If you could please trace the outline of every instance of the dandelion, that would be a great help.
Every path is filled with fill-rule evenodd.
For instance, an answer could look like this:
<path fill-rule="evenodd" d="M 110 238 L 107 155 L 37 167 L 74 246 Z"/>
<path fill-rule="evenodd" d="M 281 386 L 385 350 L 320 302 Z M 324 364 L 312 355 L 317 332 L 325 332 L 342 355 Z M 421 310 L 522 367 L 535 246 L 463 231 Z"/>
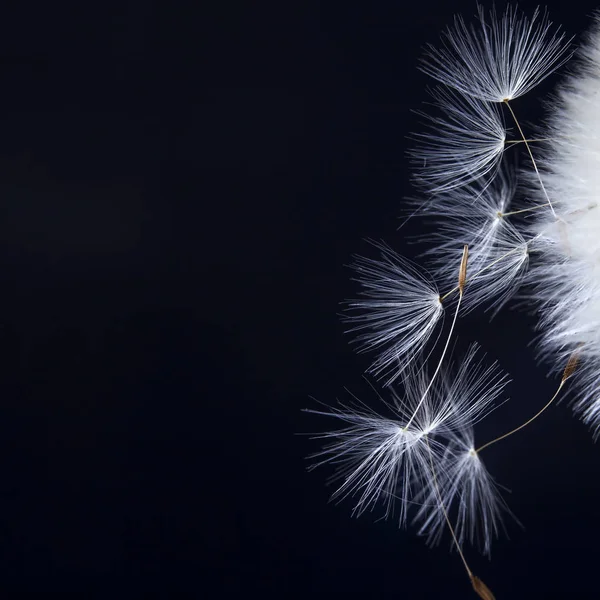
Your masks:
<path fill-rule="evenodd" d="M 449 274 L 453 277 L 451 266 L 458 259 L 464 243 L 470 247 L 470 270 L 477 270 L 489 263 L 490 253 L 504 229 L 515 229 L 509 217 L 512 213 L 512 207 L 516 191 L 516 179 L 512 173 L 506 169 L 501 169 L 489 186 L 477 181 L 450 192 L 435 195 L 426 205 L 421 215 L 431 221 L 432 234 L 421 236 L 424 241 L 431 242 L 431 246 L 424 254 L 435 273 L 447 279 Z"/>
<path fill-rule="evenodd" d="M 502 18 L 497 17 L 495 9 L 491 10 L 488 23 L 483 7 L 478 5 L 479 24 L 467 26 L 460 16 L 455 18 L 454 28 L 447 29 L 441 48 L 430 46 L 421 65 L 423 71 L 442 83 L 468 96 L 489 102 L 504 102 L 518 97 L 528 92 L 569 59 L 569 41 L 564 34 L 552 29 L 552 23 L 536 9 L 531 19 L 519 13 L 515 7 L 508 6 Z"/>
<path fill-rule="evenodd" d="M 503 392 L 508 380 L 507 375 L 501 371 L 496 361 L 486 366 L 484 359 L 479 357 L 481 353 L 479 345 L 475 342 L 469 348 L 455 373 L 445 369 L 428 404 L 429 420 L 433 425 L 430 429 L 438 434 L 453 436 L 458 432 L 470 428 L 488 415 L 493 405 Z"/>
<path fill-rule="evenodd" d="M 410 153 L 415 170 L 414 182 L 433 194 L 453 190 L 476 180 L 487 176 L 491 179 L 497 169 L 505 147 L 506 133 L 501 113 L 497 106 L 468 97 L 463 97 L 444 89 L 439 88 L 431 92 L 435 100 L 434 106 L 443 112 L 443 117 L 436 117 L 421 113 L 429 130 L 427 133 L 413 134 L 418 144 Z"/>
<path fill-rule="evenodd" d="M 349 302 L 346 320 L 351 326 L 348 331 L 357 334 L 356 338 L 360 351 L 376 350 L 380 353 L 368 371 L 375 375 L 385 377 L 390 384 L 424 349 L 443 316 L 443 307 L 440 301 L 440 294 L 434 282 L 423 272 L 383 243 L 372 243 L 380 252 L 380 260 L 361 257 L 356 257 L 353 267 L 357 275 L 356 279 L 363 288 L 362 298 Z"/>
<path fill-rule="evenodd" d="M 556 215 L 536 214 L 531 230 L 539 239 L 535 247 L 537 254 L 529 278 L 531 291 L 528 297 L 539 306 L 540 353 L 545 358 L 554 357 L 556 364 L 577 348 L 583 364 L 576 382 L 578 391 L 574 406 L 575 410 L 598 436 L 600 430 L 600 208 L 598 204 L 598 191 L 600 183 L 600 24 L 597 20 L 580 51 L 578 64 L 558 92 L 546 132 L 548 139 L 541 162 L 546 190 L 553 200 Z M 532 193 L 540 199 L 540 192 L 532 185 Z"/>
<path fill-rule="evenodd" d="M 315 437 L 329 441 L 322 451 L 311 456 L 320 460 L 311 466 L 311 469 L 330 462 L 338 467 L 336 474 L 331 481 L 342 481 L 332 495 L 332 499 L 339 500 L 348 497 L 356 497 L 353 514 L 358 516 L 367 510 L 372 510 L 379 501 L 384 505 L 386 519 L 394 514 L 395 505 L 399 504 L 399 525 L 405 526 L 408 508 L 413 494 L 414 485 L 420 487 L 420 481 L 430 476 L 430 455 L 436 462 L 440 459 L 443 449 L 439 444 L 433 443 L 429 449 L 425 442 L 431 423 L 420 413 L 407 428 L 406 424 L 412 417 L 411 411 L 421 398 L 418 394 L 422 387 L 407 387 L 403 397 L 390 390 L 391 401 L 384 403 L 391 416 L 385 416 L 361 403 L 348 404 L 325 411 L 307 410 L 312 413 L 336 418 L 348 425 L 345 429 L 327 432 Z"/>
<path fill-rule="evenodd" d="M 527 241 L 510 220 L 512 214 L 511 207 L 516 190 L 515 179 L 509 172 L 502 170 L 490 185 L 479 182 L 437 196 L 427 205 L 424 216 L 432 218 L 435 231 L 426 237 L 431 246 L 424 254 L 437 280 L 441 282 L 449 289 L 455 284 L 452 266 L 458 258 L 461 246 L 467 244 L 470 250 L 470 276 L 467 280 L 464 307 L 468 312 L 483 304 L 497 312 L 517 291 L 526 273 L 529 260 L 529 249 Z"/>
<path fill-rule="evenodd" d="M 570 58 L 569 43 L 564 34 L 552 33 L 552 27 L 545 14 L 541 16 L 537 9 L 531 19 L 519 14 L 516 8 L 508 7 L 501 20 L 492 8 L 490 23 L 486 22 L 484 9 L 478 5 L 479 27 L 467 27 L 461 17 L 456 17 L 454 29 L 447 29 L 445 40 L 441 48 L 430 47 L 421 66 L 423 71 L 449 87 L 458 91 L 467 97 L 491 103 L 505 103 L 518 129 L 529 155 L 532 165 L 538 176 L 539 184 L 552 213 L 554 209 L 538 170 L 532 151 L 514 111 L 510 105 L 510 101 L 528 92 Z"/>
<path fill-rule="evenodd" d="M 439 507 L 443 505 L 448 513 L 455 512 L 456 516 L 451 520 L 460 548 L 467 539 L 472 545 L 478 546 L 485 555 L 490 555 L 493 538 L 498 536 L 505 514 L 514 517 L 500 494 L 497 486 L 485 467 L 479 454 L 475 448 L 473 427 L 467 426 L 454 435 L 441 461 L 437 467 L 436 483 L 429 488 L 423 488 L 418 500 L 421 506 L 415 518 L 416 524 L 420 522 L 419 535 L 425 536 L 430 545 L 439 543 L 443 532 L 446 527 L 446 517 Z"/>
<path fill-rule="evenodd" d="M 551 407 L 575 372 L 575 412 L 600 436 L 600 126 L 600 16 L 581 51 L 579 65 L 560 88 L 545 132 L 540 139 L 528 139 L 510 103 L 535 87 L 571 57 L 570 41 L 537 9 L 530 19 L 511 6 L 501 16 L 478 7 L 478 24 L 468 25 L 458 16 L 439 48 L 429 47 L 421 68 L 444 87 L 433 90 L 434 104 L 445 116 L 426 116 L 428 131 L 416 136 L 417 146 L 411 153 L 416 172 L 414 180 L 427 195 L 418 209 L 436 227 L 424 256 L 432 275 L 426 274 L 381 243 L 375 246 L 382 252 L 379 260 L 358 258 L 354 266 L 363 297 L 350 303 L 350 321 L 361 351 L 375 350 L 379 353 L 369 372 L 385 378 L 390 396 L 385 417 L 362 403 L 318 412 L 345 422 L 347 428 L 322 435 L 329 443 L 317 456 L 320 464 L 336 463 L 341 483 L 333 497 L 355 496 L 358 515 L 383 501 L 388 517 L 399 503 L 401 525 L 407 524 L 409 511 L 414 508 L 412 521 L 429 544 L 438 543 L 447 527 L 476 593 L 484 600 L 494 599 L 492 592 L 472 572 L 464 555 L 467 542 L 488 555 L 510 512 L 480 455 L 520 431 Z M 495 363 L 486 367 L 473 345 L 456 370 L 445 365 L 458 316 L 481 306 L 496 312 L 523 287 L 522 295 L 539 308 L 540 355 L 555 362 L 554 371 L 567 362 L 555 394 L 531 418 L 498 437 L 476 447 L 474 426 L 489 414 L 508 382 Z M 527 188 L 517 184 L 516 171 L 504 161 L 508 147 L 527 149 Z M 456 309 L 441 353 L 435 351 L 445 307 L 454 301 Z M 520 138 L 508 140 L 502 110 L 508 111 Z M 436 352 L 439 360 L 431 376 L 427 363 Z M 532 151 L 532 143 L 543 142 L 539 152 Z M 516 198 L 526 188 L 529 198 Z"/>
<path fill-rule="evenodd" d="M 331 498 L 357 497 L 354 514 L 359 515 L 375 506 L 379 501 L 384 504 L 386 518 L 394 514 L 394 504 L 400 504 L 399 523 L 405 525 L 409 506 L 421 489 L 431 489 L 433 482 L 432 464 L 443 465 L 446 448 L 438 436 L 454 436 L 486 416 L 501 393 L 507 380 L 495 364 L 485 368 L 481 359 L 477 359 L 478 347 L 473 345 L 455 374 L 443 369 L 437 377 L 427 375 L 424 365 L 412 364 L 403 377 L 400 392 L 391 387 L 386 388 L 390 401 L 379 399 L 389 416 L 381 414 L 355 398 L 354 402 L 324 411 L 310 410 L 306 411 L 335 418 L 346 424 L 346 428 L 315 436 L 329 442 L 324 449 L 310 457 L 319 459 L 312 468 L 328 463 L 338 464 L 338 472 L 334 479 L 342 481 Z"/>

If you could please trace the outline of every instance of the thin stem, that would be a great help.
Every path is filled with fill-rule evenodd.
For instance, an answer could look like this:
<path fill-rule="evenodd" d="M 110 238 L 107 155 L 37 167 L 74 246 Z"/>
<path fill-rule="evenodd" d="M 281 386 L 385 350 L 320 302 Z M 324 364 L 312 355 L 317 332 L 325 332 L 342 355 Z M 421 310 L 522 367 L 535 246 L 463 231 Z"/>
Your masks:
<path fill-rule="evenodd" d="M 512 430 L 496 438 L 489 442 L 488 442 L 476 449 L 476 453 L 478 453 L 484 449 L 499 441 L 506 438 L 515 433 L 529 424 L 533 421 L 545 411 L 553 402 L 559 394 L 564 384 L 564 381 L 561 381 L 560 385 L 553 396 L 547 404 L 541 409 L 532 417 L 524 423 Z"/>
<path fill-rule="evenodd" d="M 550 206 L 548 205 L 550 204 L 546 203 L 545 204 L 537 205 L 529 208 L 508 212 L 498 212 L 498 217 L 503 217 L 510 216 L 527 212 L 538 210 L 545 207 Z"/>
<path fill-rule="evenodd" d="M 441 496 L 438 485 L 436 471 L 433 462 L 432 454 L 429 442 L 429 438 L 426 434 L 425 437 L 428 449 L 431 467 L 433 475 L 434 485 L 439 504 L 451 534 L 456 547 L 458 551 L 468 575 L 471 580 L 473 579 L 473 573 L 469 567 L 450 520 L 443 502 Z"/>
<path fill-rule="evenodd" d="M 435 371 L 426 388 L 413 414 L 407 424 L 405 425 L 404 430 L 407 430 L 426 398 L 428 393 L 432 386 L 440 370 L 446 353 L 449 346 L 450 342 L 457 318 L 463 295 L 462 289 L 460 291 L 459 298 L 454 315 L 451 327 L 441 356 Z"/>
<path fill-rule="evenodd" d="M 510 104 L 508 99 L 505 99 L 504 102 L 508 108 L 513 118 L 521 136 L 522 140 L 526 147 L 530 157 L 535 171 L 539 179 L 540 185 L 549 205 L 553 215 L 557 217 L 551 202 L 544 185 L 535 160 L 529 144 L 525 137 L 520 125 L 512 108 Z"/>
<path fill-rule="evenodd" d="M 505 140 L 505 144 L 510 144 L 529 143 L 542 142 L 547 141 L 551 141 L 552 138 L 538 138 L 536 139 L 531 139 L 509 140 Z"/>
<path fill-rule="evenodd" d="M 484 449 L 501 440 L 506 438 L 516 432 L 528 425 L 544 412 L 554 401 L 558 396 L 566 382 L 576 370 L 579 358 L 580 345 L 571 355 L 563 372 L 562 378 L 558 388 L 547 404 L 532 417 L 524 423 L 507 433 L 484 444 L 475 451 L 477 453 Z"/>
<path fill-rule="evenodd" d="M 435 467 L 433 463 L 432 453 L 429 442 L 429 436 L 425 435 L 433 477 L 435 491 L 438 499 L 439 506 L 443 514 L 454 542 L 472 585 L 473 589 L 477 593 L 479 597 L 485 600 L 494 600 L 494 596 L 487 586 L 482 582 L 480 578 L 474 575 L 467 562 L 453 527 L 442 499 L 439 489 Z"/>
<path fill-rule="evenodd" d="M 468 245 L 465 245 L 463 249 L 463 254 L 460 266 L 458 282 L 459 298 L 449 333 L 439 361 L 435 371 L 428 384 L 413 414 L 404 428 L 404 431 L 406 431 L 414 419 L 420 408 L 424 402 L 440 370 L 448 348 L 456 322 L 462 299 L 467 273 Z"/>

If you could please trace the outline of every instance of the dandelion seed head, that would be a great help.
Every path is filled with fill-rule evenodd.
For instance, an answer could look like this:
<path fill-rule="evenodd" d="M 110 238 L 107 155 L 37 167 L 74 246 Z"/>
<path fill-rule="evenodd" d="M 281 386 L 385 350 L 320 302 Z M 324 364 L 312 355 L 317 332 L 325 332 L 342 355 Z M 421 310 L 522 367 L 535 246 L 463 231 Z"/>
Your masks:
<path fill-rule="evenodd" d="M 436 230 L 426 238 L 431 247 L 423 254 L 437 279 L 447 287 L 453 287 L 455 275 L 454 265 L 459 260 L 463 245 L 469 245 L 469 276 L 466 284 L 463 311 L 468 312 L 483 304 L 496 312 L 517 292 L 528 267 L 529 250 L 526 240 L 509 218 L 503 215 L 510 210 L 516 190 L 516 181 L 507 170 L 501 170 L 490 185 L 477 182 L 436 196 L 428 202 L 423 211 L 424 217 L 430 219 Z"/>
<path fill-rule="evenodd" d="M 442 461 L 436 465 L 436 477 L 429 489 L 423 487 L 417 499 L 421 506 L 413 520 L 419 527 L 418 534 L 424 536 L 430 545 L 438 544 L 447 525 L 446 517 L 450 518 L 458 543 L 462 546 L 467 541 L 481 550 L 483 554 L 490 556 L 493 540 L 504 526 L 504 517 L 508 515 L 514 517 L 500 494 L 497 486 L 474 447 L 474 436 L 472 427 L 466 427 L 454 435 L 444 454 Z M 445 506 L 446 514 L 439 506 Z"/>
<path fill-rule="evenodd" d="M 455 189 L 482 178 L 492 179 L 497 169 L 505 148 L 506 133 L 501 113 L 496 105 L 483 102 L 475 98 L 465 97 L 443 88 L 437 88 L 431 92 L 434 99 L 433 106 L 443 116 L 434 116 L 421 112 L 427 132 L 412 135 L 417 144 L 409 153 L 415 170 L 413 182 L 428 192 L 434 194 Z"/>
<path fill-rule="evenodd" d="M 600 381 L 597 374 L 600 369 L 600 212 L 598 191 L 600 183 L 600 22 L 596 25 L 579 52 L 577 65 L 558 91 L 547 127 L 544 158 L 540 161 L 546 191 L 553 200 L 556 217 L 548 214 L 536 215 L 530 228 L 537 239 L 535 245 L 536 259 L 528 278 L 530 289 L 529 297 L 536 302 L 539 308 L 540 356 L 555 362 L 557 371 L 576 347 L 580 349 L 582 362 L 587 366 L 580 370 L 574 381 L 577 391 L 574 409 L 597 433 L 600 423 Z M 541 194 L 532 186 L 532 194 Z"/>
<path fill-rule="evenodd" d="M 400 380 L 401 385 L 385 387 L 386 400 L 379 396 L 380 405 L 385 411 L 379 412 L 356 399 L 351 403 L 320 411 L 308 410 L 313 413 L 335 418 L 345 424 L 344 428 L 327 432 L 316 437 L 327 441 L 325 447 L 310 458 L 318 459 L 314 466 L 330 463 L 336 465 L 337 472 L 333 479 L 339 484 L 331 498 L 340 499 L 351 497 L 355 499 L 354 514 L 359 515 L 379 504 L 383 505 L 385 518 L 397 514 L 401 526 L 406 525 L 409 508 L 434 486 L 438 470 L 446 471 L 448 467 L 448 439 L 454 448 L 458 439 L 462 440 L 473 424 L 487 416 L 508 380 L 496 364 L 486 365 L 477 345 L 473 345 L 456 370 L 444 369 L 433 381 L 423 364 L 411 364 Z M 442 511 L 437 501 L 430 510 Z M 466 445 L 466 453 L 474 445 Z"/>
<path fill-rule="evenodd" d="M 546 15 L 537 10 L 529 18 L 510 5 L 500 19 L 492 7 L 489 21 L 481 4 L 478 8 L 478 23 L 467 25 L 461 17 L 455 17 L 454 26 L 448 29 L 439 48 L 430 46 L 420 67 L 423 71 L 446 85 L 466 95 L 488 102 L 507 102 L 527 93 L 566 61 L 569 57 L 569 41 L 563 33 L 553 28 Z"/>
<path fill-rule="evenodd" d="M 539 156 L 517 118 L 511 101 L 529 92 L 570 58 L 570 40 L 537 9 L 530 18 L 510 5 L 501 16 L 478 5 L 478 22 L 468 25 L 458 16 L 438 48 L 430 47 L 420 67 L 442 85 L 432 90 L 433 110 L 424 116 L 426 132 L 413 135 L 417 145 L 410 153 L 415 169 L 414 181 L 427 195 L 418 212 L 433 220 L 437 229 L 427 240 L 435 244 L 424 256 L 443 294 L 430 276 L 383 244 L 377 244 L 379 259 L 357 257 L 353 266 L 361 291 L 358 299 L 348 302 L 346 320 L 361 352 L 372 351 L 377 355 L 368 371 L 385 383 L 385 415 L 358 401 L 316 413 L 337 419 L 344 427 L 317 436 L 326 441 L 314 465 L 335 464 L 337 487 L 331 498 L 353 497 L 355 516 L 382 504 L 386 518 L 397 513 L 400 526 L 408 524 L 409 509 L 420 534 L 434 545 L 448 528 L 476 592 L 483 598 L 493 597 L 488 588 L 470 571 L 461 548 L 468 542 L 488 555 L 510 512 L 480 455 L 491 445 L 517 432 L 550 406 L 577 366 L 575 409 L 600 438 L 600 69 L 600 20 L 582 51 L 580 67 L 560 89 L 546 136 L 546 155 Z M 475 445 L 474 426 L 493 410 L 508 380 L 495 363 L 489 365 L 480 358 L 475 344 L 455 369 L 445 363 L 458 316 L 482 305 L 496 312 L 527 282 L 525 298 L 536 301 L 540 311 L 540 354 L 555 361 L 559 368 L 569 359 L 556 394 L 531 420 L 484 445 Z M 532 203 L 522 208 L 515 206 L 516 182 L 504 160 L 510 148 L 525 147 L 532 167 L 527 175 Z M 426 368 L 448 303 L 456 307 L 449 333 L 433 374 Z M 510 114 L 520 138 L 509 140 L 503 114 Z"/>
<path fill-rule="evenodd" d="M 348 332 L 353 333 L 360 352 L 375 351 L 377 355 L 369 370 L 373 375 L 384 379 L 387 384 L 393 382 L 412 361 L 424 350 L 443 316 L 444 310 L 437 287 L 428 274 L 397 254 L 385 244 L 373 243 L 380 253 L 379 259 L 356 257 L 353 267 L 362 289 L 361 297 L 349 302 L 345 320 L 350 325 Z"/>

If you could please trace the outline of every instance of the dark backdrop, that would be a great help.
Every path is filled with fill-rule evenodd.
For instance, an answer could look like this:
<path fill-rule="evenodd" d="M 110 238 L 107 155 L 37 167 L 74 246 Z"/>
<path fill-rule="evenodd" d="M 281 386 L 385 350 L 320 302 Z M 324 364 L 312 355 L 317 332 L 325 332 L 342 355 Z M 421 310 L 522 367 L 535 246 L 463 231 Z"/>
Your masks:
<path fill-rule="evenodd" d="M 23 3 L 0 12 L 0 470 L 0 588 L 6 598 L 59 593 L 72 597 L 325 598 L 472 598 L 458 557 L 446 539 L 440 548 L 428 549 L 415 533 L 369 515 L 352 520 L 350 503 L 328 504 L 327 467 L 307 474 L 305 456 L 319 447 L 303 434 L 332 425 L 300 410 L 343 395 L 344 385 L 369 401 L 374 396 L 361 375 L 370 363 L 352 352 L 338 315 L 340 301 L 357 293 L 346 265 L 353 253 L 370 254 L 365 238 L 383 239 L 403 254 L 415 255 L 406 237 L 420 232 L 418 222 L 397 231 L 403 198 L 410 194 L 406 136 L 420 127 L 412 111 L 424 101 L 427 79 L 415 69 L 423 44 L 436 41 L 454 13 L 475 14 L 475 2 L 374 2 L 218 3 L 109 0 L 99 3 Z M 490 451 L 486 461 L 496 479 L 512 490 L 507 501 L 526 529 L 509 524 L 509 536 L 495 543 L 491 562 L 469 551 L 472 567 L 501 598 L 594 598 L 600 450 L 563 402 L 522 432 Z M 535 319 L 507 308 L 491 324 L 481 311 L 459 322 L 459 344 L 477 340 L 512 375 L 511 401 L 482 426 L 481 440 L 514 427 L 540 408 L 556 388 L 529 348 Z M 548 9 L 569 33 L 580 34 L 589 26 L 593 2 L 564 5 L 553 0 Z M 539 98 L 551 90 L 554 78 L 517 104 L 525 121 L 542 118 Z"/>

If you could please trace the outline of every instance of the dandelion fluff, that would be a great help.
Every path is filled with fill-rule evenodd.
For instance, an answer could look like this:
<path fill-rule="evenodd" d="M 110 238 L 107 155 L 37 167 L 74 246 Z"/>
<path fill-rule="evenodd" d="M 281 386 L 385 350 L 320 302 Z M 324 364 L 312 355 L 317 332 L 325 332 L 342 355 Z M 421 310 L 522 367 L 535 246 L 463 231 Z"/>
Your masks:
<path fill-rule="evenodd" d="M 433 545 L 439 543 L 443 531 L 446 527 L 446 518 L 439 506 L 443 505 L 453 521 L 453 528 L 461 547 L 467 539 L 473 545 L 479 547 L 483 554 L 490 555 L 493 538 L 498 536 L 505 514 L 513 516 L 502 497 L 496 484 L 488 472 L 474 446 L 473 430 L 469 427 L 458 434 L 447 448 L 442 461 L 437 465 L 436 478 L 431 487 L 424 490 L 420 498 L 421 506 L 415 518 L 415 523 L 420 523 L 419 534 L 425 536 L 429 544 Z"/>
<path fill-rule="evenodd" d="M 466 244 L 469 248 L 469 272 L 463 305 L 464 311 L 468 312 L 483 304 L 497 311 L 516 293 L 527 270 L 529 256 L 528 243 L 512 222 L 510 214 L 517 183 L 511 173 L 502 169 L 490 185 L 479 182 L 435 196 L 423 210 L 424 216 L 432 218 L 435 231 L 426 237 L 432 246 L 424 254 L 437 280 L 450 289 L 455 285 L 455 264 L 459 260 L 462 247 Z"/>
<path fill-rule="evenodd" d="M 542 163 L 544 184 L 555 208 L 556 218 L 548 214 L 538 214 L 532 229 L 538 240 L 531 248 L 538 254 L 530 278 L 534 297 L 540 308 L 541 351 L 543 355 L 553 356 L 558 364 L 577 348 L 584 364 L 576 380 L 580 392 L 575 407 L 585 421 L 598 431 L 600 424 L 600 133 L 600 25 L 597 19 L 596 25 L 580 52 L 579 66 L 559 91 L 547 130 L 548 141 Z"/>
<path fill-rule="evenodd" d="M 424 272 L 382 243 L 372 243 L 380 252 L 379 260 L 357 256 L 352 266 L 356 273 L 356 279 L 362 286 L 362 297 L 349 302 L 345 320 L 350 325 L 349 332 L 356 334 L 355 340 L 360 351 L 375 351 L 379 354 L 368 371 L 379 377 L 384 377 L 389 384 L 422 352 L 435 330 L 444 312 L 437 286 Z"/>
<path fill-rule="evenodd" d="M 421 66 L 423 71 L 442 83 L 459 91 L 467 96 L 490 102 L 501 102 L 519 97 L 531 90 L 569 58 L 569 42 L 561 32 L 554 30 L 546 15 L 536 10 L 531 18 L 521 14 L 516 7 L 509 6 L 501 19 L 496 14 L 495 9 L 491 9 L 489 22 L 482 6 L 478 6 L 479 24 L 467 26 L 460 16 L 455 18 L 454 27 L 447 30 L 441 48 L 430 46 Z"/>
<path fill-rule="evenodd" d="M 501 113 L 497 106 L 469 97 L 464 97 L 442 88 L 431 91 L 435 101 L 432 105 L 441 111 L 442 116 L 433 116 L 423 113 L 417 113 L 426 119 L 427 132 L 413 135 L 418 145 L 409 153 L 415 170 L 414 182 L 432 194 L 453 190 L 481 178 L 493 179 L 505 147 L 506 133 Z"/>
<path fill-rule="evenodd" d="M 398 389 L 387 387 L 386 392 L 390 399 L 386 402 L 380 396 L 380 402 L 386 413 L 376 411 L 358 400 L 321 411 L 309 410 L 309 412 L 336 418 L 346 425 L 343 429 L 330 431 L 315 437 L 326 440 L 326 446 L 310 458 L 318 459 L 313 467 L 333 462 L 339 469 L 333 480 L 341 482 L 331 498 L 355 497 L 354 514 L 359 515 L 381 503 L 385 508 L 385 517 L 393 516 L 395 505 L 399 505 L 399 523 L 404 526 L 413 499 L 435 486 L 433 469 L 445 471 L 447 467 L 447 439 L 454 440 L 475 423 L 486 416 L 503 390 L 507 380 L 495 363 L 486 366 L 478 354 L 478 346 L 473 345 L 456 371 L 444 369 L 435 380 L 429 375 L 422 364 L 412 363 L 403 375 L 402 384 Z M 435 511 L 442 511 L 438 502 L 432 504 Z"/>

